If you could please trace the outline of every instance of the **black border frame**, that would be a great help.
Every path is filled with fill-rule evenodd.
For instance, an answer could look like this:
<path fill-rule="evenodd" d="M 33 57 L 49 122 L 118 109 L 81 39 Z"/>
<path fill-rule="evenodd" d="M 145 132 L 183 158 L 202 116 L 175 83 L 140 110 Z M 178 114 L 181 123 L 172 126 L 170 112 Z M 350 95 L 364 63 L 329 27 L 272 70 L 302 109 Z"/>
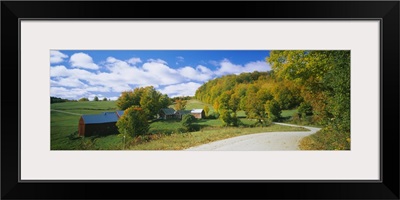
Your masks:
<path fill-rule="evenodd" d="M 56 2 L 46 1 L 1 1 L 1 77 L 1 90 L 6 99 L 1 99 L 2 111 L 7 115 L 2 115 L 1 138 L 1 198 L 8 199 L 73 199 L 92 198 L 96 199 L 111 198 L 159 198 L 229 198 L 256 198 L 295 199 L 300 198 L 315 199 L 399 199 L 399 15 L 400 2 L 395 1 L 356 1 L 350 2 L 334 1 L 286 1 L 282 2 L 270 1 L 241 2 L 237 1 L 227 2 L 191 2 L 183 1 L 168 2 L 164 1 L 154 2 L 122 1 L 118 2 L 94 1 L 90 2 L 64 1 Z M 352 182 L 316 181 L 163 181 L 111 182 L 85 181 L 33 182 L 19 182 L 18 164 L 19 160 L 19 144 L 18 135 L 14 126 L 16 117 L 20 122 L 20 60 L 19 25 L 20 19 L 71 19 L 75 20 L 84 19 L 109 19 L 113 20 L 122 19 L 149 20 L 153 19 L 186 20 L 258 20 L 269 19 L 280 20 L 284 19 L 331 20 L 354 20 L 379 19 L 381 23 L 381 92 L 381 174 L 382 180 L 377 182 L 363 181 Z M 9 75 L 18 73 L 18 84 L 12 86 L 8 81 L 15 82 Z M 148 12 L 155 6 L 169 9 L 156 13 Z M 157 192 L 161 187 L 171 191 L 171 193 L 153 192 L 143 192 L 149 189 Z M 229 4 L 229 12 L 221 12 Z M 267 191 L 259 190 L 257 186 L 265 187 Z M 185 196 L 182 190 L 193 195 Z M 179 7 L 188 7 L 191 9 L 183 10 Z M 142 191 L 132 193 L 129 189 Z M 20 125 L 18 121 L 18 132 L 20 132 Z M 18 107 L 18 114 L 13 108 Z M 204 192 L 198 193 L 199 188 Z"/>

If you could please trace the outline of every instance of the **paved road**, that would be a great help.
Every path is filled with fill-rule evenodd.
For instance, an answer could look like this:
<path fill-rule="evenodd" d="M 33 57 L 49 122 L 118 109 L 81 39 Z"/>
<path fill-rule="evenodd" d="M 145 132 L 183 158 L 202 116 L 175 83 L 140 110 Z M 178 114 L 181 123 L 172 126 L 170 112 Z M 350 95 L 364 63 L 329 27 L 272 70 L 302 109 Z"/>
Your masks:
<path fill-rule="evenodd" d="M 81 116 L 83 114 L 69 112 L 58 110 L 51 109 L 51 111 L 59 112 L 73 115 L 77 115 Z"/>
<path fill-rule="evenodd" d="M 299 141 L 304 137 L 312 134 L 321 129 L 318 128 L 302 126 L 280 123 L 276 123 L 276 124 L 288 126 L 294 126 L 303 127 L 310 130 L 301 132 L 300 131 L 292 132 L 271 132 L 259 133 L 241 136 L 236 137 L 222 140 L 190 148 L 185 150 L 192 151 L 250 151 L 289 150 L 299 150 L 298 145 Z"/>

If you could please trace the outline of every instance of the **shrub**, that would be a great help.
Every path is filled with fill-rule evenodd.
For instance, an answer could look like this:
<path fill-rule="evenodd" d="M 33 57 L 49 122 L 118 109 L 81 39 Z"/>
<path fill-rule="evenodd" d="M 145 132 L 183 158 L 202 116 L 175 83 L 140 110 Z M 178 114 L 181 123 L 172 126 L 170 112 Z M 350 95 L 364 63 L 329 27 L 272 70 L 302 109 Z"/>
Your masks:
<path fill-rule="evenodd" d="M 187 115 L 184 115 L 181 122 L 183 127 L 186 127 L 184 128 L 188 131 L 192 131 L 194 127 L 193 124 L 196 120 L 196 119 L 193 115 L 189 114 L 185 114 Z"/>
<path fill-rule="evenodd" d="M 281 117 L 281 110 L 280 106 L 278 102 L 274 100 L 269 100 L 271 101 L 267 101 L 265 105 L 265 109 L 268 115 L 268 119 L 272 121 L 276 121 L 280 119 Z"/>
<path fill-rule="evenodd" d="M 207 117 L 207 119 L 218 119 L 220 115 L 218 112 L 214 112 L 210 113 Z"/>
<path fill-rule="evenodd" d="M 312 108 L 310 104 L 308 103 L 303 102 L 299 105 L 298 110 L 298 114 L 299 112 L 300 116 L 304 118 L 306 116 L 312 115 L 313 114 L 312 112 Z"/>

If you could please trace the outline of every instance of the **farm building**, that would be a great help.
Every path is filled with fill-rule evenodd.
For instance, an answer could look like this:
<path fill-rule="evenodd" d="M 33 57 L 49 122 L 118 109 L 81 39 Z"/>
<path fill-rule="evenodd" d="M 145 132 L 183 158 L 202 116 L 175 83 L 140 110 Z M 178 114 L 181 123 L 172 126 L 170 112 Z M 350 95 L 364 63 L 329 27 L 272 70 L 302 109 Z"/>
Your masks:
<path fill-rule="evenodd" d="M 179 111 L 175 111 L 175 115 L 177 119 L 182 119 L 182 116 L 186 114 L 191 114 L 191 111 L 189 110 L 177 110 Z"/>
<path fill-rule="evenodd" d="M 199 119 L 204 118 L 205 114 L 204 110 L 202 109 L 185 110 L 181 110 L 175 111 L 174 109 L 170 108 L 164 108 L 160 110 L 159 115 L 159 119 L 165 119 L 163 120 L 170 119 L 182 119 L 182 116 L 186 114 L 190 114 L 194 116 Z"/>
<path fill-rule="evenodd" d="M 159 118 L 164 119 L 174 119 L 176 118 L 175 114 L 175 110 L 171 108 L 164 108 L 160 110 L 159 114 Z"/>
<path fill-rule="evenodd" d="M 204 110 L 202 109 L 193 109 L 191 112 L 191 113 L 195 118 L 200 119 L 204 118 L 205 114 Z"/>
<path fill-rule="evenodd" d="M 114 112 L 105 112 L 100 114 L 88 115 L 83 115 L 80 117 L 78 129 L 79 136 L 84 136 L 103 135 L 114 134 L 118 133 L 118 129 L 117 128 L 116 123 L 121 116 L 123 115 L 124 111 L 118 111 Z"/>

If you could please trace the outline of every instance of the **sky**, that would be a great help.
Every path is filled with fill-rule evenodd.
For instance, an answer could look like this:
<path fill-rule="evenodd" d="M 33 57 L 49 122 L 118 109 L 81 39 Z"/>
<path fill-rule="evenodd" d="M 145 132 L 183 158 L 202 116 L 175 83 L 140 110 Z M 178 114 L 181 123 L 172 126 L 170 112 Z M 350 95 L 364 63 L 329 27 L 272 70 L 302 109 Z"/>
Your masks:
<path fill-rule="evenodd" d="M 131 90 L 137 87 L 154 86 L 158 91 L 171 97 L 182 96 L 194 96 L 196 90 L 204 83 L 215 78 L 230 74 L 239 74 L 244 72 L 263 71 L 268 71 L 271 69 L 265 60 L 269 55 L 269 50 L 50 50 L 50 96 L 68 99 L 75 100 L 85 97 L 91 100 L 96 96 L 100 99 L 107 98 L 115 101 L 123 91 Z"/>

